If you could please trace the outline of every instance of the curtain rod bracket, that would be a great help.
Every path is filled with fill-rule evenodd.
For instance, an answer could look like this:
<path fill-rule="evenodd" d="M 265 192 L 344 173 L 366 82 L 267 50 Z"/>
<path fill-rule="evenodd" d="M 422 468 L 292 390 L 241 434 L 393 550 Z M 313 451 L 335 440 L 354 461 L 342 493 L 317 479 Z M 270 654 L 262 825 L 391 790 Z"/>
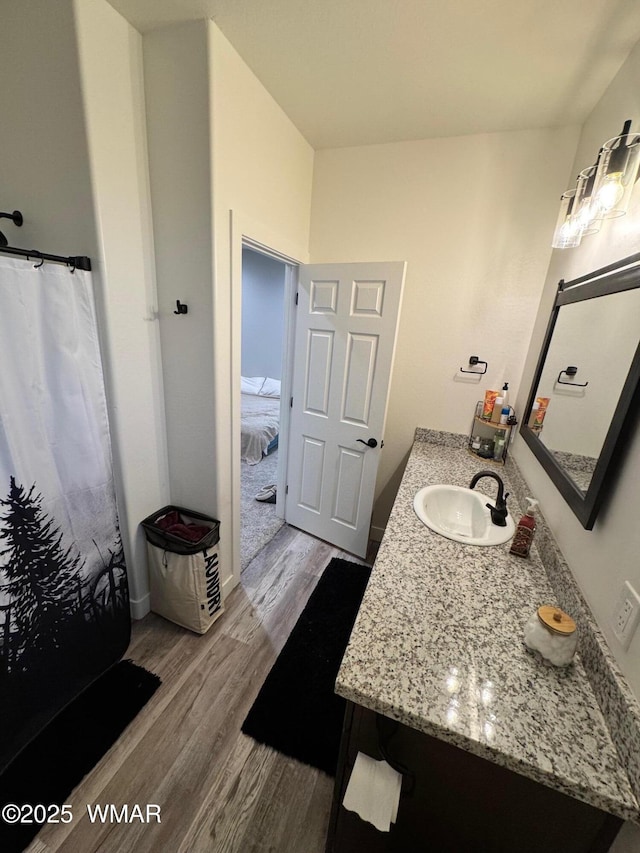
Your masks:
<path fill-rule="evenodd" d="M 5 218 L 13 220 L 13 224 L 19 227 L 23 225 L 24 220 L 21 212 L 15 209 L 12 213 L 0 212 L 0 218 Z"/>

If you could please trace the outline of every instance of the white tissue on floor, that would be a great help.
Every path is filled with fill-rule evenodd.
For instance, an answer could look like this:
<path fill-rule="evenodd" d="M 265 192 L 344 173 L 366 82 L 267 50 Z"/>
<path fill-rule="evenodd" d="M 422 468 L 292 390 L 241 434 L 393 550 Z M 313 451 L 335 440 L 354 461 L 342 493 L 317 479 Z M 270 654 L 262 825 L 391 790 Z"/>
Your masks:
<path fill-rule="evenodd" d="M 402 779 L 402 775 L 395 770 L 384 760 L 378 761 L 358 752 L 342 803 L 345 808 L 356 813 L 364 820 L 373 824 L 378 830 L 388 832 L 391 824 L 396 822 Z"/>

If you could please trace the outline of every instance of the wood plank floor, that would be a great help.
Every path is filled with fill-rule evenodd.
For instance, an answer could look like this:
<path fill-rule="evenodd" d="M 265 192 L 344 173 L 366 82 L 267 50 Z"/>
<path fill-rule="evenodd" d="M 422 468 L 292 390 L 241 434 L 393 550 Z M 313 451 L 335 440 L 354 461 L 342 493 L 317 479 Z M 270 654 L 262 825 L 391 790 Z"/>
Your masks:
<path fill-rule="evenodd" d="M 226 612 L 205 636 L 198 636 L 152 614 L 134 624 L 132 641 L 126 656 L 162 677 L 162 686 L 105 757 L 69 797 L 75 819 L 69 825 L 45 826 L 28 849 L 30 853 L 94 853 L 146 853 L 323 853 L 334 781 L 319 771 L 291 760 L 243 735 L 239 729 L 257 693 L 329 560 L 334 556 L 357 559 L 286 525 L 243 572 L 242 582 L 225 601 Z M 85 805 L 96 803 L 160 805 L 161 823 L 144 824 L 91 823 Z"/>

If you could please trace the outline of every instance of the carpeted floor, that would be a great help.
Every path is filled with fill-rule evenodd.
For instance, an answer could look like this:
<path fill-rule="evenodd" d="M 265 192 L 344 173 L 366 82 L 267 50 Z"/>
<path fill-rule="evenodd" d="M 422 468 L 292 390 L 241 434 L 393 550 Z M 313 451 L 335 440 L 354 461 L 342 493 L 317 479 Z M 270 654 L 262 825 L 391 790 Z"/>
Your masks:
<path fill-rule="evenodd" d="M 275 504 L 255 501 L 255 496 L 263 486 L 277 483 L 278 450 L 277 449 L 255 466 L 242 462 L 241 487 L 241 569 L 245 569 L 257 553 L 269 542 L 284 523 L 283 519 L 277 518 L 275 512 Z"/>
<path fill-rule="evenodd" d="M 335 776 L 343 720 L 346 704 L 345 700 L 334 693 L 335 681 L 371 571 L 370 567 L 334 557 L 328 565 L 263 685 L 242 727 L 244 733 L 287 755 Z"/>
<path fill-rule="evenodd" d="M 47 726 L 13 761 L 0 777 L 0 804 L 42 804 L 48 806 L 47 816 L 67 823 L 64 813 L 56 812 L 56 806 L 62 806 L 69 794 L 99 761 L 162 683 L 157 676 L 127 660 L 122 660 L 113 666 L 64 709 Z M 20 853 L 39 830 L 45 818 L 34 810 L 29 823 L 14 822 L 15 807 L 8 805 L 9 812 L 0 823 L 0 850 L 4 853 Z"/>

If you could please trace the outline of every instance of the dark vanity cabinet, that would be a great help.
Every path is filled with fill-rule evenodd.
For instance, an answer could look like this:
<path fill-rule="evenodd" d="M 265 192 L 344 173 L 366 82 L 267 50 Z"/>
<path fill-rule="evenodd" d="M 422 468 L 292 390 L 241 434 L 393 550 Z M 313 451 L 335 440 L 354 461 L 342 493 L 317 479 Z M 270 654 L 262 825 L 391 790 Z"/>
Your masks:
<path fill-rule="evenodd" d="M 494 853 L 539 853 L 543 850 L 556 849 L 566 853 L 603 853 L 609 849 L 622 823 L 621 819 L 449 744 L 397 723 L 352 703 L 347 704 L 326 853 Z M 397 822 L 388 833 L 380 832 L 341 805 L 353 765 L 359 751 L 377 759 L 385 754 L 390 762 L 405 768 Z"/>

